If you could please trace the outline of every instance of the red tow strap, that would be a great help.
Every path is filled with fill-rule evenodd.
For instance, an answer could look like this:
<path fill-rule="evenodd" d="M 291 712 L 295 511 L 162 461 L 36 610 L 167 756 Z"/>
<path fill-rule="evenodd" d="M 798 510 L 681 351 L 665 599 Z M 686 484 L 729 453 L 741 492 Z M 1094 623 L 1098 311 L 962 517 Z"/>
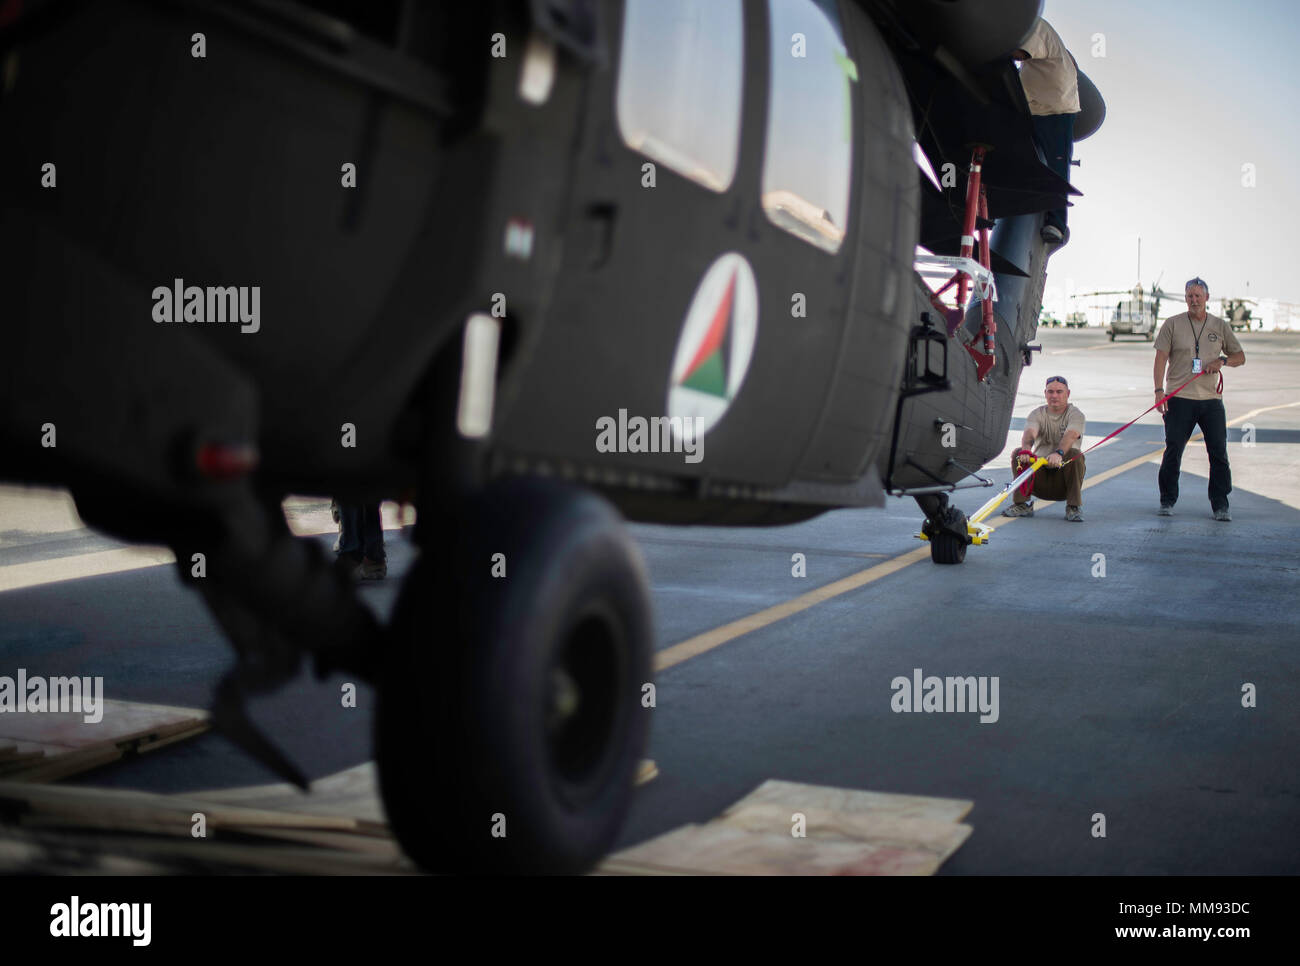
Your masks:
<path fill-rule="evenodd" d="M 1202 375 L 1207 374 L 1203 371 L 1185 382 L 1176 389 L 1164 396 L 1142 413 L 1082 452 L 1081 456 L 1124 431 L 1148 413 L 1156 409 L 1185 388 Z M 1016 451 L 1012 457 L 1013 476 L 1019 471 L 1022 454 L 1031 461 L 1038 458 L 1032 451 L 1023 448 Z M 1017 493 L 1026 499 L 1032 495 L 1033 477 L 1031 476 L 1017 489 Z M 1223 387 L 1222 371 L 1220 371 L 1216 391 L 1221 395 Z M 1071 463 L 1073 459 L 1063 461 L 1060 465 L 1062 467 Z"/>
<path fill-rule="evenodd" d="M 1155 403 L 1132 420 L 1091 446 L 1079 455 L 1083 455 L 1105 442 L 1121 433 L 1147 414 L 1161 406 L 1169 399 L 1181 392 L 1188 385 L 1206 373 L 1202 371 L 1185 382 L 1176 389 L 1164 396 Z M 1221 395 L 1223 386 L 1222 370 L 1218 374 L 1219 378 L 1216 391 Z M 1066 461 L 1061 464 L 1062 466 L 1071 461 Z"/>

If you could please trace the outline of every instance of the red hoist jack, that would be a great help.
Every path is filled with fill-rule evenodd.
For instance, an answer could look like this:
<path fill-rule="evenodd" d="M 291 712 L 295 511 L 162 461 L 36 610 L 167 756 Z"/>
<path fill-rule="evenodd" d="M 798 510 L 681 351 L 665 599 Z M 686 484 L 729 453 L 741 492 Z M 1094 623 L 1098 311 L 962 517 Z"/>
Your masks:
<path fill-rule="evenodd" d="M 973 292 L 981 298 L 982 324 L 976 342 L 963 344 L 976 364 L 978 380 L 983 381 L 996 362 L 995 349 L 996 322 L 993 309 L 996 292 L 991 269 L 988 228 L 989 221 L 986 192 L 981 182 L 981 174 L 986 146 L 978 144 L 973 147 L 969 170 L 961 239 L 960 254 L 956 259 L 934 256 L 917 259 L 920 263 L 933 269 L 940 269 L 940 277 L 946 277 L 952 269 L 957 269 L 940 288 L 931 295 L 931 304 L 946 318 L 949 337 L 955 335 L 963 320 L 968 297 Z M 956 307 L 949 307 L 942 302 L 941 295 L 956 285 Z M 979 246 L 978 262 L 974 258 L 977 217 L 981 223 L 978 236 Z M 922 274 L 934 276 L 935 272 L 922 270 Z"/>

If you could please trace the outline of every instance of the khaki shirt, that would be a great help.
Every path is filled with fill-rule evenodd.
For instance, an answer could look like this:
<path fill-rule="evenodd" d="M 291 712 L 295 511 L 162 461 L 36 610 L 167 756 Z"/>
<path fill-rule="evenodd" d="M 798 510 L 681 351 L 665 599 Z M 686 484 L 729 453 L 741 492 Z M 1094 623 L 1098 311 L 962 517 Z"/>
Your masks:
<path fill-rule="evenodd" d="M 1035 115 L 1046 115 L 1078 113 L 1080 109 L 1076 63 L 1059 36 L 1043 19 L 1039 17 L 1030 35 L 1020 47 L 1031 57 L 1020 66 L 1020 78 L 1031 113 Z"/>
<path fill-rule="evenodd" d="M 1025 429 L 1035 429 L 1034 452 L 1036 456 L 1044 457 L 1061 447 L 1061 441 L 1065 433 L 1071 430 L 1079 434 L 1080 442 L 1085 431 L 1086 421 L 1083 413 L 1072 404 L 1067 404 L 1066 410 L 1059 415 L 1051 413 L 1046 405 L 1036 408 L 1026 416 Z"/>
<path fill-rule="evenodd" d="M 1221 318 L 1207 312 L 1203 331 L 1201 323 L 1191 323 L 1187 312 L 1183 312 L 1164 321 L 1155 339 L 1154 348 L 1169 354 L 1165 386 L 1166 392 L 1174 390 L 1192 377 L 1192 364 L 1198 335 L 1200 344 L 1200 356 L 1203 365 L 1222 354 L 1230 355 L 1242 350 L 1239 342 L 1229 325 Z M 1221 399 L 1221 394 L 1217 392 L 1218 375 L 1203 375 L 1181 391 L 1176 398 L 1196 400 Z"/>

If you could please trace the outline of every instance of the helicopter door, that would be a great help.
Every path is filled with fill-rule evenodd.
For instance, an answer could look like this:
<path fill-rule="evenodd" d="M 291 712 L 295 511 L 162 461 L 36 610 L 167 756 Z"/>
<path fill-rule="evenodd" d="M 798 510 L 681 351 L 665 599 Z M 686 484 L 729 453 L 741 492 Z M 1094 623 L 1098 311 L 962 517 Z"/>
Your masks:
<path fill-rule="evenodd" d="M 857 189 L 854 159 L 855 71 L 833 1 L 629 0 L 605 22 L 614 59 L 610 70 L 590 73 L 583 121 L 575 150 L 563 254 L 544 333 L 517 399 L 496 434 L 507 450 L 552 454 L 579 464 L 774 485 L 788 482 L 815 429 L 831 384 L 846 321 L 854 232 L 849 205 Z M 639 442 L 629 431 L 636 419 L 668 418 L 703 432 L 697 461 L 653 431 Z M 617 453 L 598 445 L 598 426 L 613 424 Z"/>

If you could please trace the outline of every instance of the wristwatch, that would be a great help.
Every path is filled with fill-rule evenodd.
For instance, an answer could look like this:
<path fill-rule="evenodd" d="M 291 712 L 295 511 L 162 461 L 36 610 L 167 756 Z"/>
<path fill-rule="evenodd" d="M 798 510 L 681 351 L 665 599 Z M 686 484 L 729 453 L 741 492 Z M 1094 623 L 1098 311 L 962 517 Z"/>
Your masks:
<path fill-rule="evenodd" d="M 1062 450 L 1058 448 L 1058 449 L 1054 450 L 1054 452 L 1064 458 L 1065 454 Z"/>

